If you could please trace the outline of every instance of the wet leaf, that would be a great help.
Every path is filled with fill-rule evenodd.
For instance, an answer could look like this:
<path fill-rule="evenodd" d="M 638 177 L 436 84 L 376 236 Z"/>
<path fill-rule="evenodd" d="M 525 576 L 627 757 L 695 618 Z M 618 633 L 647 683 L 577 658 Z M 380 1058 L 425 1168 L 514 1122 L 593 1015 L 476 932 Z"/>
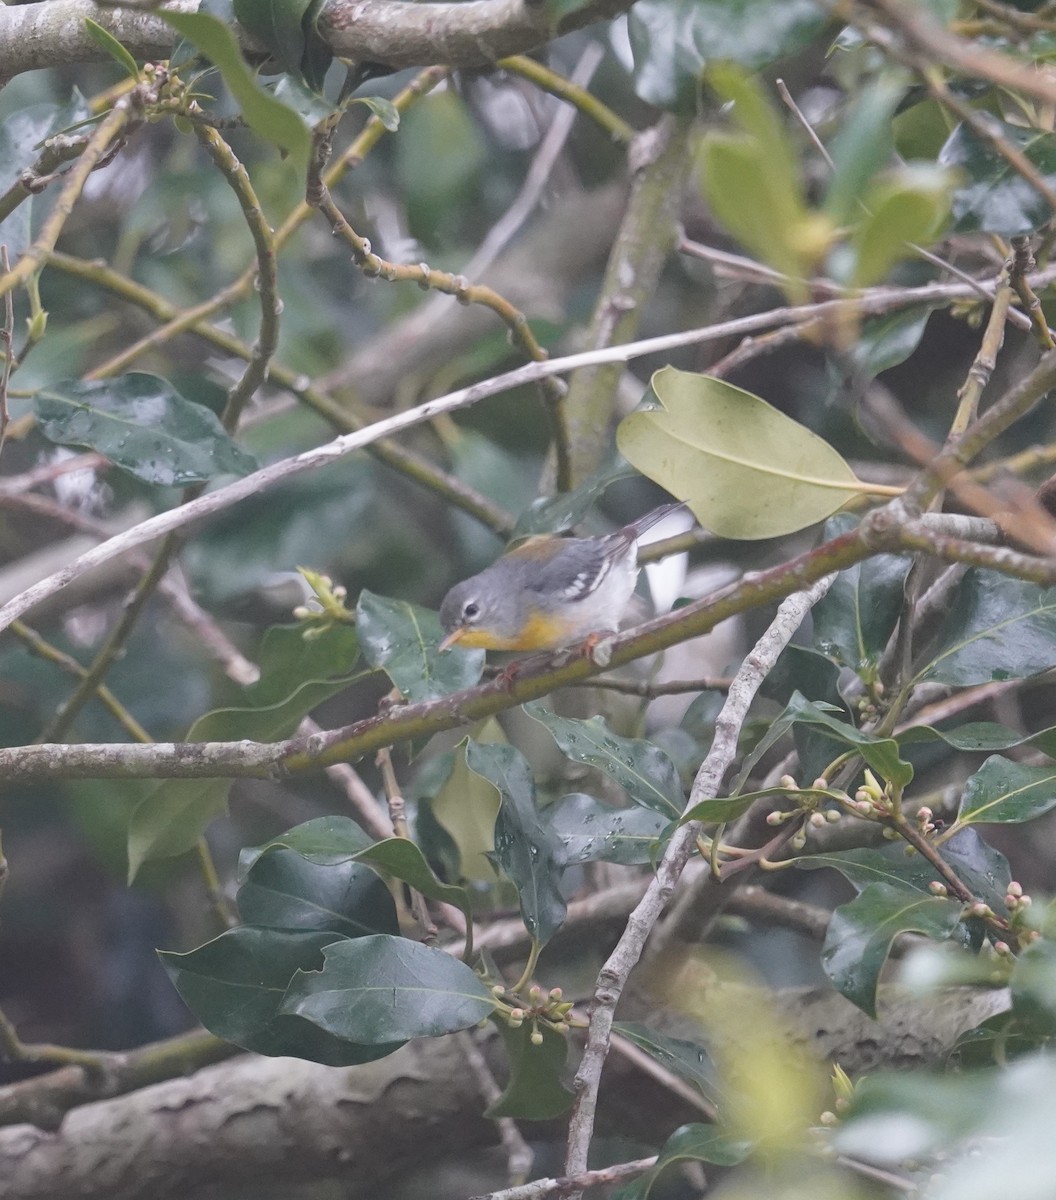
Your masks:
<path fill-rule="evenodd" d="M 914 890 L 883 883 L 871 883 L 866 886 L 856 899 L 836 909 L 830 922 L 821 957 L 822 965 L 836 989 L 870 1016 L 876 1017 L 876 991 L 879 977 L 895 937 L 904 932 L 917 932 L 939 940 L 949 938 L 960 924 L 964 906 L 961 902 L 922 894 Z"/>
<path fill-rule="evenodd" d="M 556 834 L 545 822 L 536 805 L 534 782 L 527 761 L 514 747 L 503 743 L 481 744 L 470 740 L 466 747 L 466 763 L 470 770 L 487 780 L 499 793 L 501 803 L 495 825 L 494 850 L 490 857 L 517 886 L 522 918 L 530 935 L 541 943 L 547 942 L 566 917 L 566 903 L 560 891 L 562 845 Z"/>
<path fill-rule="evenodd" d="M 401 937 L 375 935 L 332 944 L 324 948 L 322 970 L 300 970 L 292 977 L 279 1012 L 301 1017 L 331 1036 L 357 1045 L 379 1047 L 421 1036 L 437 1036 L 473 1026 L 494 1012 L 496 999 L 469 967 L 445 953 Z"/>
<path fill-rule="evenodd" d="M 703 68 L 710 62 L 729 60 L 754 70 L 807 45 L 822 29 L 827 19 L 821 6 L 809 0 L 641 0 L 631 9 L 628 26 L 634 60 L 635 90 L 644 101 L 661 107 L 692 110 Z"/>
<path fill-rule="evenodd" d="M 979 823 L 1019 823 L 1031 820 L 1056 808 L 1056 766 L 1036 767 L 1027 766 L 994 754 L 984 762 L 982 766 L 965 784 L 957 817 L 958 826 Z"/>
<path fill-rule="evenodd" d="M 185 400 L 166 379 L 137 372 L 110 379 L 94 381 L 64 380 L 36 393 L 34 406 L 43 434 L 56 443 L 86 447 L 101 453 L 118 466 L 145 482 L 167 487 L 181 487 L 229 474 L 243 476 L 257 469 L 257 461 L 233 442 L 213 412 L 204 406 Z"/>
<path fill-rule="evenodd" d="M 378 596 L 364 589 L 360 594 L 356 610 L 357 625 L 365 658 L 373 666 L 384 671 L 404 697 L 411 702 L 433 699 L 475 685 L 482 675 L 485 657 L 484 651 L 455 648 L 440 654 L 437 649 L 443 635 L 437 614 L 412 603 Z"/>
<path fill-rule="evenodd" d="M 581 793 L 574 793 L 565 796 L 545 810 L 544 819 L 557 835 L 563 847 L 561 858 L 565 865 L 595 861 L 604 861 L 626 865 L 645 864 L 651 861 L 657 840 L 670 823 L 669 819 L 658 813 L 639 807 L 620 809 L 600 802 L 592 796 Z"/>
<path fill-rule="evenodd" d="M 571 759 L 601 769 L 621 787 L 635 803 L 651 809 L 670 819 L 680 816 L 684 807 L 683 790 L 677 769 L 665 752 L 652 743 L 644 740 L 623 738 L 610 732 L 601 716 L 585 721 L 558 716 L 537 701 L 523 705 L 524 712 L 547 727 L 562 752 Z"/>
<path fill-rule="evenodd" d="M 1024 678 L 1052 667 L 1056 661 L 1056 588 L 1047 589 L 991 571 L 974 569 L 967 571 L 955 593 L 939 634 L 936 647 L 929 652 L 929 659 L 917 672 L 913 682 L 930 681 L 964 687 L 997 680 Z"/>

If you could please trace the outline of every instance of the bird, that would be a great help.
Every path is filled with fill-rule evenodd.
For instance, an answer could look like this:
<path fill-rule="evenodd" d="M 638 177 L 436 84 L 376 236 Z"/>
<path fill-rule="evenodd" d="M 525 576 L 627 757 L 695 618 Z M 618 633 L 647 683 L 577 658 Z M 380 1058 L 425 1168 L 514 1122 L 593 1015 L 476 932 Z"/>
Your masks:
<path fill-rule="evenodd" d="M 560 649 L 592 635 L 616 630 L 633 594 L 638 574 L 637 551 L 639 536 L 666 516 L 686 506 L 682 502 L 662 505 L 612 533 L 596 536 L 566 538 L 549 534 L 530 537 L 502 555 L 490 567 L 452 587 L 441 604 L 440 621 L 445 634 L 438 647 L 443 652 L 454 646 L 506 651 L 540 651 Z"/>

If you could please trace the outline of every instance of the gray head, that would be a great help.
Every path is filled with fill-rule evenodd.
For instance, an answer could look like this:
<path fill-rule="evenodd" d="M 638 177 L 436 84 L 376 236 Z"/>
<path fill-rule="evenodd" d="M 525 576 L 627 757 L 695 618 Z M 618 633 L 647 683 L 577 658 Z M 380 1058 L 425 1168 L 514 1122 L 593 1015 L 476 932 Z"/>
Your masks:
<path fill-rule="evenodd" d="M 440 649 L 446 650 L 456 643 L 468 648 L 478 647 L 501 649 L 503 641 L 513 638 L 519 629 L 521 607 L 516 589 L 503 582 L 489 569 L 454 586 L 445 596 L 440 609 L 440 621 L 445 633 Z"/>

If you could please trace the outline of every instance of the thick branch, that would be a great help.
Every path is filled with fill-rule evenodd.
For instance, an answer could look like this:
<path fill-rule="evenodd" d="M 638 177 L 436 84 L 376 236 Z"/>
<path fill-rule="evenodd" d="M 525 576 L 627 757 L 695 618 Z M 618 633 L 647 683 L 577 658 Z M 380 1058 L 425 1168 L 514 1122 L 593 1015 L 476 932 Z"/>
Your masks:
<path fill-rule="evenodd" d="M 551 19 L 546 5 L 514 0 L 470 0 L 466 3 L 417 4 L 410 0 L 327 0 L 320 14 L 319 29 L 337 55 L 359 61 L 383 63 L 395 68 L 437 64 L 475 68 L 543 45 L 554 36 L 618 14 L 630 7 L 631 0 L 594 0 L 558 21 Z M 88 36 L 84 22 L 86 16 L 104 26 L 140 60 L 168 58 L 176 39 L 175 31 L 156 15 L 135 8 L 103 7 L 90 0 L 46 0 L 38 3 L 0 8 L 0 78 L 8 79 L 24 71 L 105 58 L 98 44 Z M 195 12 L 198 0 L 171 0 L 163 6 L 174 11 Z M 244 47 L 259 52 L 259 46 L 239 31 Z"/>
<path fill-rule="evenodd" d="M 321 769 L 335 763 L 352 761 L 390 745 L 424 737 L 482 719 L 707 632 L 728 617 L 781 600 L 832 572 L 842 570 L 874 554 L 920 545 L 939 557 L 965 560 L 1050 586 L 1056 583 L 1056 562 L 935 534 L 950 519 L 939 515 L 917 519 L 906 530 L 884 509 L 870 515 L 859 528 L 822 544 L 816 549 L 766 571 L 752 574 L 694 603 L 607 640 L 595 648 L 595 655 L 561 653 L 536 665 L 526 662 L 512 680 L 502 676 L 467 690 L 427 702 L 399 706 L 349 726 L 273 744 L 250 742 L 126 744 L 37 745 L 0 749 L 0 776 L 9 782 L 56 778 L 140 778 L 273 777 Z"/>

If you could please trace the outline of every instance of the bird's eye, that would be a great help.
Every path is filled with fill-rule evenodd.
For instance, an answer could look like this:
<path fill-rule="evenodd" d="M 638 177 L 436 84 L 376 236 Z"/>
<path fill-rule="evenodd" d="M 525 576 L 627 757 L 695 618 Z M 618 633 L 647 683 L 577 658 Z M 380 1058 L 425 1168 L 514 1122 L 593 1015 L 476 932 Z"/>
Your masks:
<path fill-rule="evenodd" d="M 467 601 L 463 608 L 462 614 L 463 620 L 470 621 L 474 620 L 479 616 L 480 610 L 479 605 L 474 601 Z"/>

